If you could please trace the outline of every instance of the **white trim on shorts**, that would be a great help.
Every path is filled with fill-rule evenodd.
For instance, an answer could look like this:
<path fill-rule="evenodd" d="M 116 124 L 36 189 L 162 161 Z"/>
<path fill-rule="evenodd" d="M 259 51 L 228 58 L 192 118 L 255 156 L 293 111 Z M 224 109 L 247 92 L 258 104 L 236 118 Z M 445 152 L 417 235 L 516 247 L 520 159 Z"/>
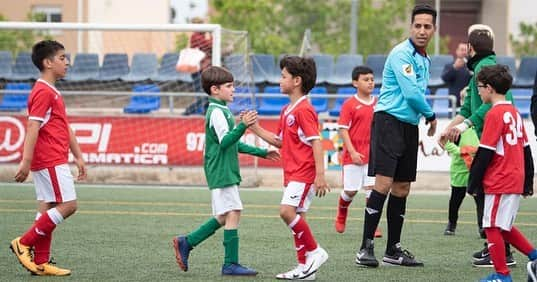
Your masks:
<path fill-rule="evenodd" d="M 368 164 L 360 165 L 352 164 L 348 164 L 343 166 L 343 191 L 358 191 L 362 188 L 368 186 L 373 186 L 375 183 L 375 178 L 368 176 Z"/>
<path fill-rule="evenodd" d="M 315 192 L 314 185 L 301 182 L 290 181 L 284 191 L 280 205 L 287 205 L 292 206 L 297 208 L 296 211 L 298 213 L 307 212 L 314 196 Z"/>
<path fill-rule="evenodd" d="M 515 220 L 519 207 L 521 195 L 517 194 L 485 194 L 485 198 L 483 220 L 483 228 L 488 228 L 493 227 L 500 228 L 503 230 L 510 231 Z"/>
<path fill-rule="evenodd" d="M 67 163 L 53 167 L 34 171 L 32 171 L 35 187 L 37 199 L 39 201 L 43 201 L 49 203 L 61 203 L 76 200 L 76 192 L 74 186 L 74 180 L 69 167 Z"/>
<path fill-rule="evenodd" d="M 237 210 L 242 210 L 243 206 L 240 198 L 238 189 L 238 185 L 234 185 L 223 188 L 211 189 L 212 203 L 212 212 L 214 216 L 223 215 L 230 211 Z"/>

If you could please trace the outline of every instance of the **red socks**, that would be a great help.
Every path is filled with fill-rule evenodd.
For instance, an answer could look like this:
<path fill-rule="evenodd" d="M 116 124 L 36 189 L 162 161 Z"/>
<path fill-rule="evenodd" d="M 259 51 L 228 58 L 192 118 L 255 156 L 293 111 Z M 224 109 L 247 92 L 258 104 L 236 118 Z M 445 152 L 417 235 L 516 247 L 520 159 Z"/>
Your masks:
<path fill-rule="evenodd" d="M 505 240 L 506 241 L 512 245 L 521 252 L 527 256 L 531 252 L 535 249 L 534 247 L 527 239 L 516 227 L 512 226 L 511 231 L 501 231 L 502 235 Z"/>
<path fill-rule="evenodd" d="M 295 240 L 295 245 L 304 245 L 304 252 L 314 251 L 317 247 L 317 243 L 306 221 L 298 214 L 293 221 L 289 226 L 292 230 L 294 234 Z M 297 250 L 297 257 L 299 254 Z M 299 259 L 300 261 L 300 256 Z"/>
<path fill-rule="evenodd" d="M 37 241 L 50 235 L 57 225 L 52 221 L 48 213 L 44 213 L 20 239 L 21 244 L 28 246 L 36 246 Z"/>
<path fill-rule="evenodd" d="M 509 270 L 507 266 L 506 261 L 505 244 L 504 239 L 502 236 L 502 231 L 498 228 L 485 228 L 486 235 L 488 244 L 488 248 L 492 262 L 497 273 L 504 275 L 509 275 Z"/>

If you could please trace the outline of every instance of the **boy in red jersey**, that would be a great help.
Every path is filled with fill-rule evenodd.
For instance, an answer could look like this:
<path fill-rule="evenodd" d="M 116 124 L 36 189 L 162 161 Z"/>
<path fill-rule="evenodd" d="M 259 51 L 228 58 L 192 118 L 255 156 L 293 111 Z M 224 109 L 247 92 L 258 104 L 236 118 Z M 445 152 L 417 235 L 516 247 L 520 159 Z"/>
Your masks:
<path fill-rule="evenodd" d="M 479 147 L 471 167 L 468 188 L 468 193 L 472 195 L 484 193 L 485 201 L 483 223 L 488 243 L 489 252 L 496 272 L 479 281 L 512 281 L 506 262 L 504 245 L 506 240 L 531 260 L 528 264 L 528 281 L 537 281 L 537 250 L 513 224 L 517 214 L 521 195 L 528 196 L 533 195 L 533 180 L 534 172 L 533 161 L 527 136 L 520 115 L 510 101 L 506 100 L 505 95 L 511 86 L 512 78 L 508 71 L 507 67 L 500 65 L 484 66 L 477 76 L 479 94 L 483 102 L 493 104 L 486 116 Z"/>
<path fill-rule="evenodd" d="M 282 108 L 279 122 L 278 135 L 268 132 L 256 123 L 251 127 L 252 131 L 268 143 L 281 149 L 281 155 L 284 172 L 284 184 L 285 188 L 280 207 L 280 216 L 290 229 L 294 237 L 295 247 L 297 252 L 298 266 L 291 270 L 277 275 L 276 279 L 303 279 L 310 280 L 315 279 L 315 273 L 318 269 L 328 258 L 327 252 L 318 245 L 305 219 L 305 215 L 315 194 L 320 197 L 325 195 L 329 188 L 325 180 L 323 154 L 319 131 L 319 126 L 317 114 L 306 96 L 315 85 L 316 77 L 316 67 L 313 59 L 290 56 L 282 59 L 280 63 L 281 73 L 280 86 L 282 93 L 289 95 L 290 104 Z"/>
<path fill-rule="evenodd" d="M 374 78 L 372 69 L 366 66 L 358 66 L 353 69 L 352 76 L 352 84 L 357 90 L 356 94 L 345 101 L 342 106 L 340 116 L 338 121 L 339 133 L 344 143 L 343 158 L 343 189 L 339 198 L 335 226 L 336 232 L 343 233 L 345 230 L 348 208 L 357 192 L 363 187 L 366 191 L 366 202 L 374 185 L 375 178 L 367 175 L 368 169 L 371 125 L 373 118 L 374 107 L 376 103 L 377 99 L 371 95 L 374 88 Z M 378 227 L 375 233 L 375 237 L 381 237 L 382 235 Z"/>
<path fill-rule="evenodd" d="M 76 195 L 73 178 L 68 165 L 68 154 L 70 148 L 75 159 L 75 163 L 78 168 L 78 181 L 86 178 L 86 171 L 80 148 L 67 120 L 64 102 L 61 94 L 54 86 L 55 82 L 65 76 L 70 61 L 66 58 L 64 46 L 57 41 L 45 40 L 34 45 L 32 51 L 32 60 L 34 64 L 41 72 L 40 78 L 36 81 L 28 100 L 28 115 L 27 130 L 24 145 L 23 157 L 15 176 L 17 182 L 24 182 L 32 170 L 38 204 L 38 210 L 35 222 L 25 234 L 12 240 L 10 247 L 22 265 L 33 274 L 59 276 L 69 275 L 71 271 L 57 267 L 49 262 L 52 233 L 58 224 L 75 212 L 77 208 Z M 34 251 L 33 257 L 31 253 L 32 247 Z"/>

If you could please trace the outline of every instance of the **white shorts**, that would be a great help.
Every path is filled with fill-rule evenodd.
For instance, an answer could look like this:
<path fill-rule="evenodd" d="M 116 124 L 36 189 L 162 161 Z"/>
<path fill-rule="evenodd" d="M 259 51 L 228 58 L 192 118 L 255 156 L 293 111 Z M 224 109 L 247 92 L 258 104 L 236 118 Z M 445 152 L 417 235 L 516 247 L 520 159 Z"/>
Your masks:
<path fill-rule="evenodd" d="M 374 186 L 375 182 L 375 178 L 368 176 L 368 165 L 366 164 L 362 165 L 348 164 L 343 166 L 343 187 L 345 191 L 358 191 L 363 187 L 370 186 Z"/>
<path fill-rule="evenodd" d="M 297 208 L 297 213 L 307 212 L 315 194 L 314 184 L 308 184 L 294 181 L 290 181 L 285 189 L 281 202 L 282 205 L 286 205 L 293 206 Z"/>
<path fill-rule="evenodd" d="M 238 187 L 237 185 L 233 185 L 228 187 L 215 189 L 211 189 L 212 195 L 212 211 L 214 216 L 226 214 L 228 212 L 234 210 L 242 210 L 243 208 L 241 200 L 239 194 Z"/>
<path fill-rule="evenodd" d="M 76 194 L 74 186 L 74 181 L 69 166 L 66 164 L 62 164 L 54 167 L 42 169 L 43 170 L 32 171 L 36 192 L 37 200 L 49 203 L 61 203 L 76 200 Z"/>
<path fill-rule="evenodd" d="M 483 220 L 483 228 L 495 227 L 500 228 L 503 230 L 510 231 L 515 220 L 519 207 L 521 195 L 517 194 L 486 194 L 485 198 Z"/>

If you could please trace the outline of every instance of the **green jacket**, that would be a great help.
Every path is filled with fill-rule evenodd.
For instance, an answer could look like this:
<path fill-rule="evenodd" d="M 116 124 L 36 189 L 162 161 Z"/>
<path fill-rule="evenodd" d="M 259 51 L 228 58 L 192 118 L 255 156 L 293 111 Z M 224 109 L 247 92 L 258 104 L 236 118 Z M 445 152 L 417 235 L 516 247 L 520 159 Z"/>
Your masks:
<path fill-rule="evenodd" d="M 458 187 L 466 187 L 468 182 L 469 174 L 469 169 L 461 153 L 467 154 L 471 149 L 477 150 L 479 144 L 479 140 L 475 131 L 473 128 L 470 128 L 461 134 L 461 137 L 459 142 L 459 146 L 451 142 L 447 142 L 444 148 L 449 154 L 451 158 L 450 173 L 451 182 L 451 186 Z"/>
<path fill-rule="evenodd" d="M 477 75 L 483 66 L 496 65 L 496 56 L 493 54 L 483 56 L 477 55 L 470 60 L 468 67 L 474 71 L 468 86 L 467 95 L 460 109 L 459 114 L 465 118 L 471 121 L 479 138 L 481 137 L 485 116 L 491 107 L 491 103 L 483 103 L 479 94 L 477 86 Z M 513 102 L 513 97 L 510 90 L 506 94 L 506 100 Z"/>
<path fill-rule="evenodd" d="M 239 185 L 241 181 L 239 166 L 238 153 L 244 153 L 261 157 L 267 156 L 267 150 L 255 147 L 242 143 L 239 140 L 246 130 L 248 126 L 241 122 L 236 126 L 234 117 L 224 101 L 218 100 L 213 98 L 209 98 L 209 105 L 206 113 L 205 128 L 204 168 L 206 179 L 210 189 L 224 188 L 233 185 Z M 223 134 L 221 140 L 219 140 L 217 129 Z M 219 124 L 213 124 L 212 120 Z"/>

